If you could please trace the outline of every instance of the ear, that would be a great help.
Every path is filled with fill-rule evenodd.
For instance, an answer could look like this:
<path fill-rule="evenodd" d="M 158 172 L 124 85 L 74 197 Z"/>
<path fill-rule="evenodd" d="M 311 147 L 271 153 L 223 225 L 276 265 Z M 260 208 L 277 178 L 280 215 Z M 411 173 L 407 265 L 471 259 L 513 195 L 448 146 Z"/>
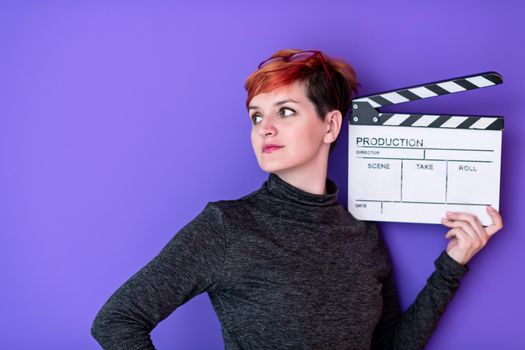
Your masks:
<path fill-rule="evenodd" d="M 323 140 L 327 143 L 331 143 L 336 140 L 341 128 L 342 120 L 342 113 L 338 110 L 334 110 L 327 113 L 325 117 L 326 133 Z"/>

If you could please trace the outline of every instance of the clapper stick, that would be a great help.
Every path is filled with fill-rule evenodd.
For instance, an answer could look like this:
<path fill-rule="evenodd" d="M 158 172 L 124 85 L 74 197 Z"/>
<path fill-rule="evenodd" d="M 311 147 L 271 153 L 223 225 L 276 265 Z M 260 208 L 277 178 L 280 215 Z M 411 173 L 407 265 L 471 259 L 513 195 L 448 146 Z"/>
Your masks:
<path fill-rule="evenodd" d="M 477 74 L 384 92 L 357 98 L 352 101 L 351 116 L 349 122 L 348 209 L 354 217 L 361 220 L 406 222 L 439 224 L 446 211 L 468 212 L 477 215 L 484 225 L 489 225 L 491 220 L 484 208 L 490 205 L 499 211 L 499 196 L 503 116 L 385 113 L 378 111 L 381 107 L 502 84 L 502 78 L 496 71 Z"/>
<path fill-rule="evenodd" d="M 495 71 L 466 76 L 394 90 L 357 98 L 352 101 L 352 113 L 349 123 L 359 125 L 386 125 L 433 127 L 467 129 L 503 130 L 503 118 L 499 116 L 480 116 L 470 115 L 466 116 L 450 115 L 416 114 L 392 113 L 382 113 L 377 109 L 384 106 L 397 104 L 476 89 L 497 85 L 503 82 L 502 77 Z"/>

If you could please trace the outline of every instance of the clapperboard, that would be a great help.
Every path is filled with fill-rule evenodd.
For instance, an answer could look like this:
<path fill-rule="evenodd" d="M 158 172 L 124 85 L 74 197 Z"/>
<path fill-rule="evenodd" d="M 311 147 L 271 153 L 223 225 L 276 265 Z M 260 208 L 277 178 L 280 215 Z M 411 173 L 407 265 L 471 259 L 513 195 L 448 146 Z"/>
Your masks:
<path fill-rule="evenodd" d="M 382 113 L 377 108 L 411 101 L 501 84 L 503 78 L 496 72 L 479 74 L 425 84 L 358 98 L 352 101 L 352 109 L 349 122 L 348 209 L 353 216 L 361 220 L 425 223 L 440 223 L 446 211 L 461 211 L 477 215 L 484 226 L 492 223 L 485 206 L 490 205 L 499 210 L 500 169 L 503 116 L 482 116 Z"/>

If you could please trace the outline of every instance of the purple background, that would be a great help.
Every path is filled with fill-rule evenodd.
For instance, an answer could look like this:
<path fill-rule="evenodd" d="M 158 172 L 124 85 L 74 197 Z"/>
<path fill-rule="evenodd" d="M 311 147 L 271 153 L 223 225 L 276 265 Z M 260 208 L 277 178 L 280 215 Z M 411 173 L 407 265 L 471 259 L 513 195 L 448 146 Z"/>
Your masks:
<path fill-rule="evenodd" d="M 244 81 L 261 60 L 280 48 L 320 49 L 352 63 L 362 84 L 361 95 L 491 70 L 502 73 L 504 85 L 397 106 L 391 111 L 505 115 L 500 209 L 506 226 L 470 264 L 471 269 L 443 317 L 427 349 L 523 349 L 524 231 L 524 109 L 522 101 L 525 76 L 522 20 L 524 5 L 517 1 L 444 1 L 437 2 L 405 1 L 371 1 L 219 2 L 115 1 L 85 2 L 1 1 L 0 12 L 0 349 L 99 349 L 90 332 L 91 321 L 108 297 L 137 270 L 152 259 L 177 231 L 200 212 L 208 201 L 238 198 L 258 188 L 268 176 L 258 166 L 250 144 L 250 122 L 245 109 Z M 433 261 L 447 244 L 442 225 L 382 223 L 381 228 L 392 254 L 403 309 L 411 303 L 433 269 Z M 223 349 L 220 325 L 205 293 L 182 306 L 152 331 L 153 342 L 161 349 Z M 347 127 L 343 128 L 328 174 L 339 185 L 341 202 L 346 206 Z"/>

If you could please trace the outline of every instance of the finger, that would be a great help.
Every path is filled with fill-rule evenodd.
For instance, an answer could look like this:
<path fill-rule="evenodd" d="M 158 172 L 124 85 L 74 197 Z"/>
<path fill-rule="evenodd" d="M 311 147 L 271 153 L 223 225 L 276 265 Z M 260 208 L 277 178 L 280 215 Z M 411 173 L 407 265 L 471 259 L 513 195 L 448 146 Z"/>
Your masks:
<path fill-rule="evenodd" d="M 479 235 L 471 225 L 469 222 L 460 220 L 453 221 L 451 220 L 444 220 L 442 223 L 448 227 L 455 228 L 460 228 L 469 236 L 474 240 L 478 240 L 480 237 Z"/>
<path fill-rule="evenodd" d="M 469 222 L 474 229 L 479 232 L 484 231 L 484 230 L 483 226 L 477 216 L 468 213 L 460 212 L 447 212 L 447 218 L 453 220 L 461 220 Z"/>
<path fill-rule="evenodd" d="M 456 238 L 457 240 L 459 233 L 463 238 L 466 233 L 459 227 L 457 228 L 453 228 L 446 233 L 445 238 L 450 239 Z"/>
<path fill-rule="evenodd" d="M 478 217 L 474 215 L 466 213 L 451 212 L 447 212 L 447 217 L 454 220 L 462 220 L 468 222 L 474 231 L 473 231 L 484 246 L 490 237 L 481 223 Z M 466 229 L 464 230 L 471 235 L 472 231 Z"/>
<path fill-rule="evenodd" d="M 465 242 L 470 242 L 471 238 L 462 228 L 452 228 L 445 236 L 446 238 L 450 240 L 450 242 L 456 241 L 456 245 L 463 247 L 465 246 Z"/>
<path fill-rule="evenodd" d="M 445 238 L 450 239 L 450 238 L 454 238 L 456 235 L 456 229 L 452 229 L 450 230 L 446 233 Z"/>
<path fill-rule="evenodd" d="M 452 228 L 447 235 L 451 238 L 447 246 L 447 252 L 451 258 L 460 263 L 465 264 L 469 260 L 471 255 L 472 255 L 470 245 L 471 244 L 465 243 L 470 241 L 470 237 L 460 228 Z"/>
<path fill-rule="evenodd" d="M 487 226 L 486 230 L 488 235 L 491 236 L 503 228 L 503 224 L 501 216 L 498 211 L 494 208 L 488 205 L 487 210 L 488 214 L 491 218 L 493 223 L 492 225 Z"/>

